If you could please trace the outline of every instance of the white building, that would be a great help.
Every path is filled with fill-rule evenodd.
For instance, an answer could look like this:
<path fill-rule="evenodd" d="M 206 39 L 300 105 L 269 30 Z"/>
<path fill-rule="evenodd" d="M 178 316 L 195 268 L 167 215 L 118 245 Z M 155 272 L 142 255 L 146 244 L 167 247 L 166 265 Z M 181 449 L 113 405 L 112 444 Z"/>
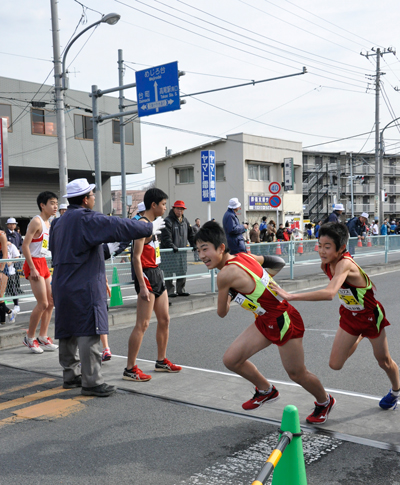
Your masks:
<path fill-rule="evenodd" d="M 36 198 L 41 191 L 50 190 L 59 195 L 58 156 L 56 116 L 53 86 L 0 77 L 0 117 L 7 118 L 8 122 L 9 177 L 10 186 L 0 189 L 0 219 L 3 224 L 8 217 L 15 217 L 22 227 L 22 233 L 30 218 L 38 213 Z M 69 89 L 65 93 L 65 115 L 67 146 L 68 172 L 69 180 L 84 177 L 94 184 L 94 156 L 91 111 L 91 99 L 88 93 Z M 110 120 L 100 124 L 100 146 L 102 177 L 103 213 L 110 213 L 112 209 L 111 198 L 111 176 L 120 174 L 119 120 Z M 128 174 L 141 173 L 140 124 L 129 122 L 126 126 L 126 170 Z M 118 97 L 104 96 L 98 99 L 100 114 L 118 113 Z"/>
<path fill-rule="evenodd" d="M 202 223 L 208 219 L 207 202 L 202 202 L 201 191 L 201 150 L 216 150 L 216 202 L 211 202 L 211 217 L 221 222 L 230 198 L 238 197 L 242 204 L 242 210 L 239 219 L 250 223 L 259 222 L 264 215 L 275 220 L 278 212 L 279 222 L 290 220 L 299 220 L 302 225 L 302 143 L 239 133 L 227 136 L 227 139 L 220 140 L 174 154 L 167 153 L 165 157 L 149 162 L 155 169 L 157 187 L 165 191 L 169 197 L 168 206 L 171 207 L 175 200 L 183 200 L 187 208 L 185 215 L 193 225 L 195 217 L 199 217 Z M 282 166 L 285 158 L 294 159 L 294 181 L 293 190 L 286 191 L 282 189 L 279 195 L 283 202 L 278 209 L 271 207 L 265 198 L 270 196 L 269 185 L 273 182 L 283 183 L 284 179 Z"/>

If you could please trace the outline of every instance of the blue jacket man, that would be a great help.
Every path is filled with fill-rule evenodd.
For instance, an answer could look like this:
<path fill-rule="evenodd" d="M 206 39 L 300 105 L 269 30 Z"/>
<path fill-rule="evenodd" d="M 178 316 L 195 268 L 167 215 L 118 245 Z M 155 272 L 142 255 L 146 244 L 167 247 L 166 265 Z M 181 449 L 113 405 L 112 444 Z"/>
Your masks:
<path fill-rule="evenodd" d="M 339 218 L 343 211 L 344 211 L 344 207 L 343 204 L 334 204 L 333 207 L 333 211 L 329 216 L 327 222 L 340 222 Z"/>
<path fill-rule="evenodd" d="M 145 223 L 134 220 L 106 216 L 93 210 L 95 198 L 93 192 L 94 184 L 89 185 L 86 179 L 77 179 L 67 184 L 67 197 L 70 205 L 63 216 L 52 223 L 49 242 L 54 268 L 52 284 L 53 297 L 56 306 L 55 319 L 55 338 L 59 339 L 59 361 L 64 370 L 64 388 L 82 387 L 82 395 L 107 396 L 115 392 L 115 387 L 105 384 L 100 371 L 101 365 L 100 334 L 108 334 L 107 295 L 103 243 L 124 241 L 151 236 L 158 224 Z M 80 361 L 76 354 L 79 347 Z"/>
<path fill-rule="evenodd" d="M 246 252 L 245 241 L 243 235 L 247 228 L 247 224 L 241 225 L 238 218 L 236 214 L 239 210 L 241 206 L 241 204 L 237 198 L 233 198 L 229 200 L 228 209 L 225 213 L 223 217 L 223 227 L 227 238 L 228 246 L 230 250 L 230 254 L 236 254 L 240 252 Z"/>
<path fill-rule="evenodd" d="M 365 224 L 368 220 L 369 214 L 364 212 L 358 217 L 355 217 L 347 222 L 347 227 L 349 231 L 350 237 L 351 238 L 357 237 L 360 239 L 364 239 L 363 232 L 365 232 Z M 349 251 L 352 257 L 355 253 L 356 242 L 350 238 L 349 242 Z"/>

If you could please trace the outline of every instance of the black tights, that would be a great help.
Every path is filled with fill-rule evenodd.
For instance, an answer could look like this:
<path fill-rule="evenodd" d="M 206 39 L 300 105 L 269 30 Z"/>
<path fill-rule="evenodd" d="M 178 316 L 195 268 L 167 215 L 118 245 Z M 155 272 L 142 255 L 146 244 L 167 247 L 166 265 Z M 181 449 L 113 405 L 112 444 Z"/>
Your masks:
<path fill-rule="evenodd" d="M 11 312 L 11 311 L 6 305 L 4 301 L 0 303 L 0 323 L 3 324 L 5 323 L 6 319 L 6 315 L 10 314 Z"/>

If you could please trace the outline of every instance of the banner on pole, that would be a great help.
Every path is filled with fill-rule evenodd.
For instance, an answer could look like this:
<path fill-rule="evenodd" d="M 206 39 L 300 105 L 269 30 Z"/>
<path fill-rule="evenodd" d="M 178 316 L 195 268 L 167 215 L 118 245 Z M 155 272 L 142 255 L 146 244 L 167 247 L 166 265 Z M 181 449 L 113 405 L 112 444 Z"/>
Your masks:
<path fill-rule="evenodd" d="M 201 151 L 201 192 L 202 202 L 212 202 L 216 201 L 216 187 L 215 174 L 216 170 L 215 165 L 215 150 L 209 150 L 207 151 Z"/>

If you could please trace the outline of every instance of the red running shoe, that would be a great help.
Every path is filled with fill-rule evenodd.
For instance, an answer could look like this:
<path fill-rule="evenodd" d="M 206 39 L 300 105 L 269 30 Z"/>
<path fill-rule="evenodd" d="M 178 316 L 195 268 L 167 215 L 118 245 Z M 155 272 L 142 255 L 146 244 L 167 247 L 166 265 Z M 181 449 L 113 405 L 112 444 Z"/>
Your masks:
<path fill-rule="evenodd" d="M 156 360 L 155 371 L 159 372 L 163 372 L 176 373 L 181 371 L 183 367 L 174 364 L 166 358 L 161 363 L 157 361 Z"/>
<path fill-rule="evenodd" d="M 242 404 L 242 408 L 245 410 L 252 410 L 256 409 L 266 403 L 275 401 L 275 400 L 279 399 L 279 393 L 275 386 L 272 386 L 272 390 L 267 394 L 261 394 L 256 386 L 255 393 L 252 399 Z"/>
<path fill-rule="evenodd" d="M 112 356 L 111 352 L 109 347 L 105 348 L 104 347 L 102 354 L 102 362 L 105 362 L 111 360 Z"/>
<path fill-rule="evenodd" d="M 125 368 L 123 374 L 123 379 L 126 380 L 134 381 L 139 382 L 143 382 L 148 381 L 152 379 L 152 376 L 144 374 L 138 367 L 136 364 L 132 369 L 129 369 Z"/>
<path fill-rule="evenodd" d="M 330 412 L 335 405 L 336 401 L 330 394 L 329 396 L 329 401 L 328 405 L 324 406 L 320 406 L 315 401 L 315 408 L 313 413 L 306 418 L 306 421 L 311 424 L 322 424 L 326 422 L 328 418 Z"/>

